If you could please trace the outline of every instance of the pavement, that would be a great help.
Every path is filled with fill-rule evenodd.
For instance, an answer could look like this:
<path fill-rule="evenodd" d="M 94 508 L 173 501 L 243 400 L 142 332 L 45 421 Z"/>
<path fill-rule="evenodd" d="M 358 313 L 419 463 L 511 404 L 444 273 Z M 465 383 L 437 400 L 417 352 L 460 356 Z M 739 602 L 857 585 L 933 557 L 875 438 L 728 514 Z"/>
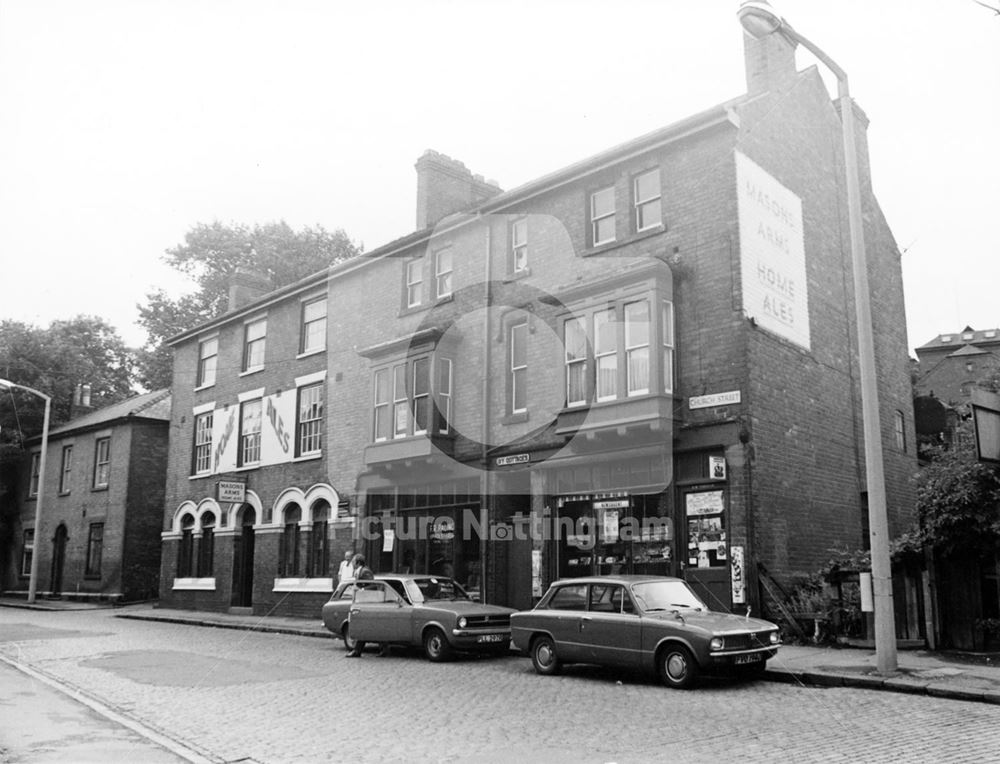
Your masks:
<path fill-rule="evenodd" d="M 882 691 L 926 695 L 957 700 L 1000 704 L 1000 653 L 978 654 L 909 649 L 897 651 L 898 669 L 890 674 L 879 674 L 875 649 L 852 647 L 795 645 L 785 644 L 768 664 L 763 680 L 826 687 L 848 687 Z M 288 634 L 328 639 L 332 638 L 319 619 L 311 619 L 215 613 L 160 608 L 150 604 L 121 608 L 117 616 L 123 618 L 199 625 L 205 627 Z M 61 610 L 109 608 L 113 605 L 60 601 L 38 601 L 30 605 L 23 600 L 0 598 L 0 607 L 17 607 L 44 610 Z"/>

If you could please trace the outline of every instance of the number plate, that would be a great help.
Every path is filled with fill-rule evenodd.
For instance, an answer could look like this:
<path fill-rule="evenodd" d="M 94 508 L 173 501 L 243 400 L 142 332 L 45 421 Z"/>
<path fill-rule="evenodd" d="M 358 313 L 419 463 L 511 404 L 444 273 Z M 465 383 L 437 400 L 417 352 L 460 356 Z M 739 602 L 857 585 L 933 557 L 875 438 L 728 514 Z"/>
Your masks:
<path fill-rule="evenodd" d="M 510 639 L 504 635 L 500 634 L 490 634 L 488 635 L 484 635 L 477 637 L 477 643 L 492 643 L 506 641 L 504 640 Z"/>
<path fill-rule="evenodd" d="M 739 655 L 735 656 L 734 663 L 737 665 L 751 664 L 761 661 L 761 656 L 756 654 L 752 654 L 748 655 Z"/>

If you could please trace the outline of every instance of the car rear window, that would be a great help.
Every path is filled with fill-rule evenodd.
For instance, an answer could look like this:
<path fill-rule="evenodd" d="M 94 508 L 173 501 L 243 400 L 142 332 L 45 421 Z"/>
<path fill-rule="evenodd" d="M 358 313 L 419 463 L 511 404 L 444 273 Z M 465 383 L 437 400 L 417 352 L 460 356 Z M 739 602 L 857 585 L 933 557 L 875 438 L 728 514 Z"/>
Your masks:
<path fill-rule="evenodd" d="M 578 585 L 568 585 L 560 587 L 555 591 L 549 601 L 548 606 L 551 609 L 562 610 L 579 610 L 581 611 L 586 609 L 586 584 L 580 584 Z"/>

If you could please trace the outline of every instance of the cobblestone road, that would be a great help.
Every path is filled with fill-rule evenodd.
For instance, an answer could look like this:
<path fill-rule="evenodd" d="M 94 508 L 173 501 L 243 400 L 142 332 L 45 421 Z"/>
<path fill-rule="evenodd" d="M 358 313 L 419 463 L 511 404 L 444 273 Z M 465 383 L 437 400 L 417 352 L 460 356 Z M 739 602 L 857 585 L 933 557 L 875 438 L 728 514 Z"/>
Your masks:
<path fill-rule="evenodd" d="M 741 684 L 725 680 L 712 681 L 691 692 L 670 691 L 652 680 L 585 667 L 571 668 L 561 677 L 537 677 L 526 658 L 466 659 L 436 666 L 414 656 L 344 660 L 340 641 L 121 619 L 109 611 L 48 612 L 0 608 L 0 652 L 92 696 L 145 726 L 182 742 L 213 760 L 230 762 L 395 761 L 494 762 L 693 762 L 737 760 L 745 762 L 975 762 L 1000 761 L 1000 706 L 846 688 L 819 689 L 764 682 Z"/>

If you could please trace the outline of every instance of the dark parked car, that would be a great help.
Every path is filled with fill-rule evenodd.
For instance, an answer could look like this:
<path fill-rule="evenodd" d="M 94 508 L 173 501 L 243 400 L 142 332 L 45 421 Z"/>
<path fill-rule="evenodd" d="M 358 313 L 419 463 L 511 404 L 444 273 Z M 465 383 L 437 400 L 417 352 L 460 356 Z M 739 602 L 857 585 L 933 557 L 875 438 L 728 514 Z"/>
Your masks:
<path fill-rule="evenodd" d="M 388 574 L 376 576 L 374 580 L 340 584 L 323 608 L 322 615 L 325 627 L 344 640 L 347 649 L 353 649 L 355 641 L 421 647 L 431 661 L 445 661 L 456 651 L 506 655 L 510 648 L 510 619 L 513 609 L 483 604 L 472 600 L 457 582 L 446 576 Z"/>
<path fill-rule="evenodd" d="M 555 582 L 533 610 L 515 613 L 511 618 L 512 636 L 516 648 L 529 655 L 538 674 L 554 675 L 566 663 L 590 663 L 657 672 L 666 685 L 678 688 L 691 687 L 702 672 L 715 673 L 734 671 L 747 677 L 762 674 L 767 660 L 775 655 L 781 642 L 777 625 L 764 620 L 709 611 L 684 580 L 669 577 L 624 575 L 566 579 Z"/>

